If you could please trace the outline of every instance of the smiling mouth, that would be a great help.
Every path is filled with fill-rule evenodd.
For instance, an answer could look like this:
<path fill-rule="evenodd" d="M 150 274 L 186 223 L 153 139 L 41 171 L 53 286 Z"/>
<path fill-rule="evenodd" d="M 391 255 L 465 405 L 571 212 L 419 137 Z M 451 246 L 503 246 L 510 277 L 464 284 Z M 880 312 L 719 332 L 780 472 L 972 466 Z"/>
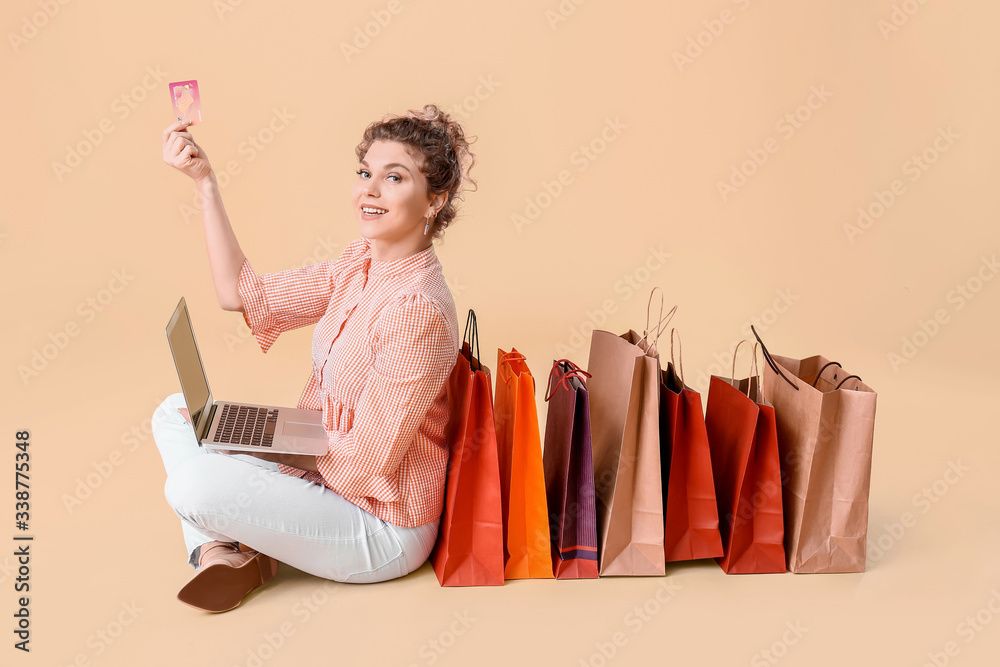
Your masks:
<path fill-rule="evenodd" d="M 364 214 L 369 215 L 381 215 L 387 213 L 387 210 L 378 207 L 366 206 L 362 206 L 361 209 Z"/>

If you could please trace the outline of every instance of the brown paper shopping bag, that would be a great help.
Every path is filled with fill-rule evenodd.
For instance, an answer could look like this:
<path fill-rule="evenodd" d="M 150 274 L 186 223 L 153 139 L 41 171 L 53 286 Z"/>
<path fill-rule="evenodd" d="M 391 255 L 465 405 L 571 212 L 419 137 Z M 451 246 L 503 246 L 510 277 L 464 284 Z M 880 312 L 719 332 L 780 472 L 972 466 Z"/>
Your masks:
<path fill-rule="evenodd" d="M 647 327 L 642 337 L 633 330 L 620 335 L 601 330 L 593 331 L 587 371 L 592 375 L 587 383 L 590 400 L 593 457 L 597 514 L 600 575 L 665 575 L 664 522 L 659 454 L 659 360 L 655 345 L 647 341 L 649 327 L 647 307 Z M 663 320 L 653 330 L 659 332 Z"/>
<path fill-rule="evenodd" d="M 837 363 L 819 355 L 800 360 L 772 354 L 761 344 L 768 365 L 764 370 L 764 389 L 775 408 L 784 484 L 785 530 L 788 570 L 799 573 L 861 572 L 865 571 L 869 494 L 877 392 Z"/>

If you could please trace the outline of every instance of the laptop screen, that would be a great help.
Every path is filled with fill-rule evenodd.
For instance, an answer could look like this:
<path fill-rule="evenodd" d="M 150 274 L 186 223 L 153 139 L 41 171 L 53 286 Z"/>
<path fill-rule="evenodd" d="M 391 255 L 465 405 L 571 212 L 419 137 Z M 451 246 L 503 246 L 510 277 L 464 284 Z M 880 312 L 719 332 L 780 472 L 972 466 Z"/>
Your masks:
<path fill-rule="evenodd" d="M 166 328 L 166 333 L 184 396 L 196 435 L 200 435 L 199 425 L 201 417 L 209 407 L 210 389 L 197 346 L 185 301 L 182 296 Z"/>

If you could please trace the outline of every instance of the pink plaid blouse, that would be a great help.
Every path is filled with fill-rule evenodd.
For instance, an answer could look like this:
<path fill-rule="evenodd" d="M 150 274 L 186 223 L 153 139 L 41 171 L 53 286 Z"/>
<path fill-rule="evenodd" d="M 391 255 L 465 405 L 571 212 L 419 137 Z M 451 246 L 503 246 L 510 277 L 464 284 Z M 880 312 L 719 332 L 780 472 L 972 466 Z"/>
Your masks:
<path fill-rule="evenodd" d="M 350 243 L 338 259 L 258 276 L 247 259 L 241 267 L 238 284 L 247 324 L 265 354 L 281 332 L 317 323 L 312 340 L 312 371 L 297 408 L 323 410 L 323 423 L 329 438 L 328 454 L 316 458 L 319 474 L 278 463 L 281 472 L 321 483 L 370 513 L 395 526 L 412 527 L 428 524 L 441 516 L 449 451 L 444 434 L 449 415 L 445 382 L 458 359 L 459 341 L 456 309 L 433 246 L 405 258 L 372 262 L 370 239 L 363 237 Z"/>

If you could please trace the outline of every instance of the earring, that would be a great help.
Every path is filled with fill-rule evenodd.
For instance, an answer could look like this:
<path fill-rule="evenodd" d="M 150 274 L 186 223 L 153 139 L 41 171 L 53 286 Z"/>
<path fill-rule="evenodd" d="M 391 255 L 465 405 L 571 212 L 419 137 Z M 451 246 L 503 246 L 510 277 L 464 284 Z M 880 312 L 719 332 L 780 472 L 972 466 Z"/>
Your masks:
<path fill-rule="evenodd" d="M 427 235 L 430 227 L 430 216 L 426 217 L 426 222 L 424 230 L 424 235 Z"/>

